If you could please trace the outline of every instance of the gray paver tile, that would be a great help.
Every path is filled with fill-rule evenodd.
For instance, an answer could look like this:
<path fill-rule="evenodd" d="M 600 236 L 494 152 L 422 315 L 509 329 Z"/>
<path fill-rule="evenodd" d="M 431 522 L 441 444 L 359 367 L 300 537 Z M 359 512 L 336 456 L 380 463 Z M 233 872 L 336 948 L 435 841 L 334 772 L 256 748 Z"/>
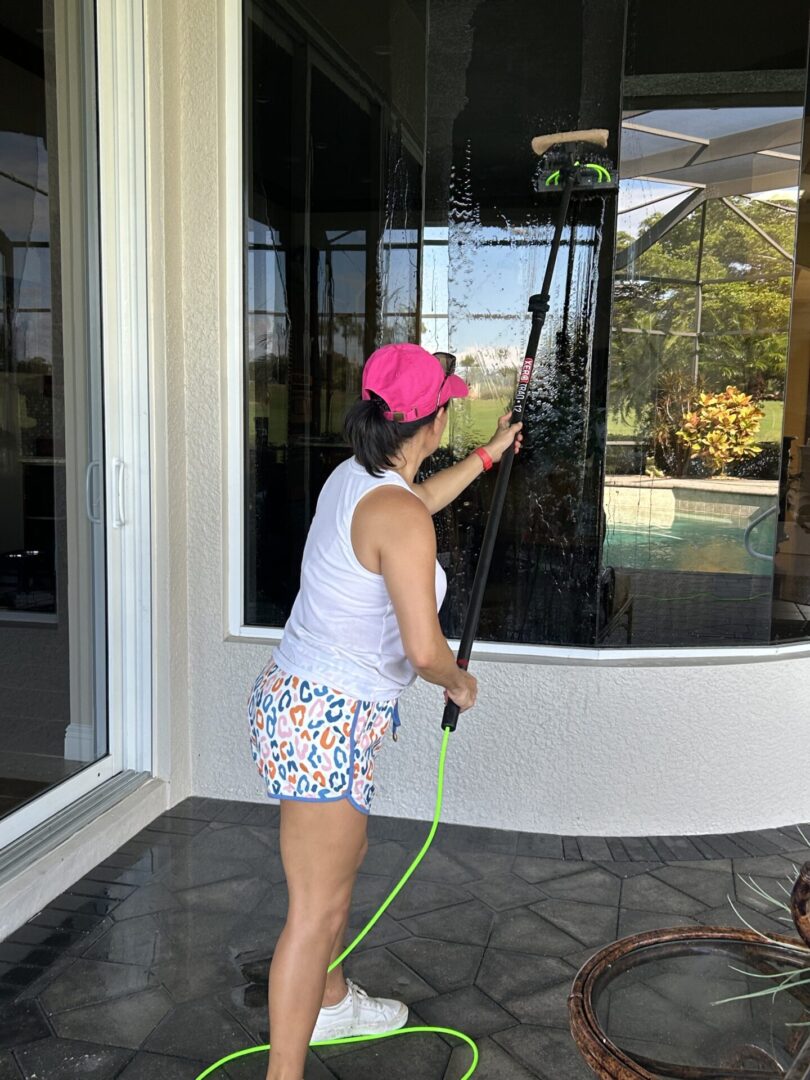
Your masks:
<path fill-rule="evenodd" d="M 493 1036 L 494 1040 L 512 1055 L 535 1071 L 536 1075 L 544 1080 L 593 1080 L 593 1075 L 582 1059 L 569 1033 L 561 1030 L 538 1027 L 524 1024 Z"/>
<path fill-rule="evenodd" d="M 657 860 L 657 856 L 655 850 L 647 839 L 643 837 L 623 837 L 622 842 L 632 861 L 652 862 Z"/>
<path fill-rule="evenodd" d="M 361 868 L 362 873 L 374 875 L 393 876 L 401 876 L 409 863 L 413 855 L 404 845 L 393 841 L 384 840 L 370 843 L 369 847 Z M 417 871 L 421 877 L 425 859 Z"/>
<path fill-rule="evenodd" d="M 502 876 L 511 872 L 515 859 L 515 854 L 511 853 L 486 850 L 463 850 L 454 852 L 453 856 L 459 864 L 469 872 L 472 880 L 477 880 L 497 876 Z"/>
<path fill-rule="evenodd" d="M 55 1014 L 50 1020 L 59 1037 L 94 1042 L 136 1050 L 174 1006 L 172 1000 L 162 986 L 142 991 L 128 996 L 73 1009 Z"/>
<path fill-rule="evenodd" d="M 520 876 L 530 883 L 540 883 L 544 881 L 553 880 L 580 873 L 584 870 L 593 867 L 590 863 L 583 861 L 570 861 L 554 858 L 545 858 L 519 855 L 513 863 L 512 872 Z"/>
<path fill-rule="evenodd" d="M 0 1051 L 0 1080 L 21 1080 L 22 1074 L 17 1067 L 10 1051 Z"/>
<path fill-rule="evenodd" d="M 602 859 L 608 859 L 612 858 L 610 849 L 605 838 L 601 837 L 578 836 L 576 839 L 581 855 L 584 860 L 596 861 Z"/>
<path fill-rule="evenodd" d="M 525 908 L 503 912 L 495 916 L 490 942 L 491 947 L 540 956 L 563 956 L 580 948 L 582 943 L 533 911 Z"/>
<path fill-rule="evenodd" d="M 485 878 L 480 881 L 471 883 L 467 887 L 468 891 L 490 907 L 497 911 L 528 904 L 542 898 L 542 893 L 535 887 L 518 876 L 511 874 Z"/>
<path fill-rule="evenodd" d="M 514 831 L 458 825 L 440 825 L 434 843 L 441 850 L 455 852 L 488 852 L 510 854 L 517 854 L 519 834 Z"/>
<path fill-rule="evenodd" d="M 79 958 L 51 982 L 41 995 L 40 1000 L 47 1011 L 52 1013 L 87 1005 L 143 990 L 155 983 L 147 967 L 133 964 L 125 964 Z"/>
<path fill-rule="evenodd" d="M 180 903 L 175 894 L 160 883 L 145 885 L 117 906 L 113 913 L 113 919 L 118 922 L 179 907 Z"/>
<path fill-rule="evenodd" d="M 449 993 L 436 996 L 419 1003 L 419 1011 L 427 1024 L 459 1029 L 474 1038 L 506 1029 L 516 1023 L 515 1018 L 477 987 L 466 987 Z"/>
<path fill-rule="evenodd" d="M 192 911 L 229 912 L 240 914 L 252 911 L 268 893 L 268 884 L 257 877 L 237 878 L 214 882 L 179 891 L 173 895 L 183 906 Z"/>
<path fill-rule="evenodd" d="M 615 938 L 618 916 L 618 907 L 611 905 L 603 905 L 553 899 L 531 905 L 531 909 L 575 939 L 578 945 L 597 945 L 606 944 Z"/>
<path fill-rule="evenodd" d="M 214 820 L 217 814 L 223 807 L 223 800 L 203 797 L 189 797 L 173 807 L 167 812 L 173 817 L 185 817 L 208 821 Z"/>
<path fill-rule="evenodd" d="M 475 1080 L 535 1080 L 538 1074 L 530 1070 L 510 1055 L 488 1036 L 475 1039 L 479 1053 L 479 1064 L 475 1074 Z M 468 1070 L 471 1062 L 471 1050 L 463 1043 L 453 1051 L 447 1070 L 442 1080 L 460 1080 Z"/>
<path fill-rule="evenodd" d="M 475 980 L 476 984 L 493 999 L 510 1011 L 510 1001 L 514 998 L 532 994 L 552 986 L 561 981 L 573 979 L 575 970 L 568 960 L 553 956 L 524 955 L 488 947 Z"/>
<path fill-rule="evenodd" d="M 702 869 L 694 869 L 690 866 L 674 864 L 652 872 L 652 876 L 694 898 L 707 907 L 713 907 L 721 904 L 729 893 L 733 894 L 734 880 L 730 872 L 722 874 Z"/>
<path fill-rule="evenodd" d="M 769 915 L 756 910 L 746 903 L 734 902 L 737 910 L 742 918 L 755 929 L 766 934 L 775 934 L 798 940 L 792 919 L 785 913 L 776 913 Z M 728 903 L 727 903 L 714 909 L 706 909 L 700 913 L 699 919 L 700 925 L 725 926 L 739 928 L 744 928 L 744 924 Z M 783 914 L 787 921 L 779 921 Z"/>
<path fill-rule="evenodd" d="M 107 1080 L 116 1075 L 132 1057 L 132 1050 L 51 1037 L 21 1047 L 16 1052 L 25 1080 L 75 1080 L 80 1077 L 84 1080 Z"/>
<path fill-rule="evenodd" d="M 538 887 L 542 893 L 551 898 L 571 900 L 587 903 L 610 905 L 618 904 L 622 887 L 621 880 L 600 867 L 588 869 L 578 873 L 540 882 Z"/>
<path fill-rule="evenodd" d="M 388 914 L 384 914 L 369 933 L 356 948 L 357 952 L 409 938 L 412 932 L 405 925 L 392 918 Z M 349 931 L 347 936 L 350 941 L 366 925 L 367 917 L 357 919 L 353 912 L 349 924 Z M 426 916 L 416 918 L 434 918 L 434 913 L 430 913 Z"/>
<path fill-rule="evenodd" d="M 50 1031 L 39 1004 L 35 1002 L 22 1002 L 0 1006 L 0 1050 L 47 1037 Z"/>
<path fill-rule="evenodd" d="M 778 854 L 760 858 L 750 857 L 733 859 L 732 863 L 735 874 L 749 874 L 755 877 L 770 878 L 778 878 L 787 883 L 788 878 L 793 879 L 793 861 L 785 855 Z"/>
<path fill-rule="evenodd" d="M 223 953 L 200 954 L 195 957 L 189 955 L 164 963 L 156 965 L 153 969 L 153 975 L 168 991 L 175 1003 L 181 1003 L 221 991 L 228 987 L 240 985 L 245 981 L 243 973 L 233 958 Z"/>
<path fill-rule="evenodd" d="M 547 988 L 530 993 L 512 997 L 509 1002 L 509 1011 L 523 1024 L 535 1024 L 540 1026 L 561 1028 L 567 1031 L 569 1027 L 567 1003 L 575 973 L 571 972 L 570 977 Z"/>
<path fill-rule="evenodd" d="M 207 1065 L 203 1062 L 196 1062 L 181 1058 L 145 1053 L 137 1053 L 116 1080 L 195 1080 Z"/>
<path fill-rule="evenodd" d="M 546 834 L 519 833 L 517 851 L 519 855 L 562 860 L 563 856 L 563 848 L 562 837 Z"/>
<path fill-rule="evenodd" d="M 698 921 L 692 918 L 667 912 L 659 912 L 628 909 L 621 909 L 619 916 L 619 921 L 617 939 L 653 930 L 682 926 L 698 925 Z M 707 913 L 702 912 L 702 918 Z"/>
<path fill-rule="evenodd" d="M 622 879 L 627 879 L 646 874 L 652 870 L 660 868 L 663 864 L 659 861 L 634 861 L 627 862 L 601 862 L 599 865 L 605 870 Z"/>
<path fill-rule="evenodd" d="M 467 985 L 471 985 L 481 964 L 484 950 L 481 946 L 431 940 L 415 937 L 390 944 L 389 951 L 415 971 L 437 992 L 444 993 Z"/>
<path fill-rule="evenodd" d="M 427 912 L 436 911 L 468 901 L 471 897 L 467 890 L 460 887 L 413 879 L 403 891 L 399 894 L 389 910 L 392 917 L 401 920 Z M 385 884 L 386 888 L 385 895 L 390 891 L 390 883 L 386 879 Z"/>
<path fill-rule="evenodd" d="M 668 836 L 663 836 L 661 839 L 674 854 L 678 861 L 684 860 L 691 861 L 696 860 L 701 858 L 701 853 L 697 847 L 691 841 L 690 837 Z"/>
<path fill-rule="evenodd" d="M 651 874 L 637 877 L 625 881 L 622 888 L 621 903 L 623 909 L 639 909 L 660 912 L 664 911 L 682 915 L 697 915 L 705 906 L 701 901 L 675 888 Z"/>
<path fill-rule="evenodd" d="M 346 973 L 367 991 L 371 996 L 391 998 L 409 1004 L 424 999 L 436 993 L 434 988 L 391 951 L 395 946 L 390 949 L 384 946 L 368 950 L 356 956 L 352 956 L 346 960 Z"/>
<path fill-rule="evenodd" d="M 415 936 L 474 945 L 486 945 L 495 917 L 491 910 L 476 900 L 472 900 L 467 903 L 414 917 L 403 922 L 403 926 Z"/>
<path fill-rule="evenodd" d="M 562 836 L 563 848 L 563 858 L 573 860 L 582 860 L 583 856 L 575 837 L 571 836 Z"/>
<path fill-rule="evenodd" d="M 382 1076 L 387 1080 L 412 1080 L 416 1078 L 441 1077 L 446 1069 L 450 1058 L 451 1048 L 440 1036 L 427 1034 L 418 1034 L 393 1038 L 371 1043 L 361 1049 L 348 1052 L 329 1058 L 328 1065 L 338 1080 L 379 1080 Z"/>
<path fill-rule="evenodd" d="M 225 1055 L 250 1045 L 250 1037 L 243 1027 L 221 1006 L 207 1002 L 195 1002 L 181 1005 L 169 1013 L 146 1040 L 143 1049 L 172 1056 L 187 1057 L 213 1062 Z"/>

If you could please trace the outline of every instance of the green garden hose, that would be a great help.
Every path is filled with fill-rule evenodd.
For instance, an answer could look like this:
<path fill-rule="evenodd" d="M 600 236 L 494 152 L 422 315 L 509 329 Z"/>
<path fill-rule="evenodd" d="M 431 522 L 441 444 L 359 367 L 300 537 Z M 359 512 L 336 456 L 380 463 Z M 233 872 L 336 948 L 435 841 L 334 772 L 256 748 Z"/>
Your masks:
<path fill-rule="evenodd" d="M 444 728 L 439 760 L 436 798 L 433 818 L 430 830 L 421 848 L 401 878 L 379 908 L 347 948 L 328 968 L 329 973 L 341 964 L 367 935 L 390 905 L 413 874 L 427 853 L 436 834 L 442 809 L 445 762 L 451 729 Z M 472 1051 L 472 1059 L 469 1069 L 462 1075 L 461 1080 L 470 1080 L 478 1066 L 479 1054 L 475 1042 L 466 1034 L 458 1030 L 437 1026 L 417 1026 L 403 1028 L 390 1032 L 317 1041 L 309 1044 L 314 1047 L 354 1044 L 401 1036 L 428 1033 L 452 1036 L 466 1043 Z M 270 1043 L 251 1047 L 234 1052 L 218 1060 L 199 1074 L 196 1080 L 204 1080 L 222 1066 L 241 1057 L 270 1050 Z"/>

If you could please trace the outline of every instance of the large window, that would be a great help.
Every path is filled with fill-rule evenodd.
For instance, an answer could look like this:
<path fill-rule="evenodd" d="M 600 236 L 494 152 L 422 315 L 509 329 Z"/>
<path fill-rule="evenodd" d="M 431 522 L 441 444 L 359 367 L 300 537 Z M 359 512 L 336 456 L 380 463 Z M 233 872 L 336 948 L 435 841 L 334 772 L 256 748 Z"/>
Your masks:
<path fill-rule="evenodd" d="M 618 646 L 723 645 L 803 638 L 810 630 L 810 550 L 807 531 L 807 351 L 797 310 L 803 279 L 795 264 L 806 82 L 807 2 L 792 0 L 766 25 L 758 5 L 719 3 L 698 11 L 702 34 L 685 33 L 680 19 L 652 0 L 586 0 L 558 7 L 551 22 L 532 18 L 529 0 L 390 0 L 342 5 L 245 0 L 245 308 L 246 534 L 245 622 L 281 627 L 295 597 L 302 546 L 321 484 L 347 451 L 340 434 L 345 407 L 357 396 L 363 359 L 382 342 L 407 339 L 456 353 L 471 396 L 453 404 L 446 442 L 426 469 L 451 463 L 488 437 L 511 399 L 528 329 L 525 302 L 539 284 L 552 232 L 554 199 L 534 196 L 531 135 L 561 127 L 607 126 L 620 181 L 616 194 L 576 203 L 566 232 L 526 419 L 526 447 L 513 478 L 482 616 L 480 638 L 502 642 Z M 459 634 L 493 487 L 488 475 L 436 519 L 439 553 L 451 581 L 441 620 L 448 635 Z"/>

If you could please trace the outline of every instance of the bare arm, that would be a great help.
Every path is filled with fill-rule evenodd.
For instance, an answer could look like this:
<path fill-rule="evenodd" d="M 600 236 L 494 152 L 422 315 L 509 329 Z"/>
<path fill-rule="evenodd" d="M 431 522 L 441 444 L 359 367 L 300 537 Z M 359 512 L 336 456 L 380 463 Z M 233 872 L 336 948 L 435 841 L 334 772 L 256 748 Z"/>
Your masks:
<path fill-rule="evenodd" d="M 415 492 L 425 505 L 432 516 L 450 503 L 484 471 L 483 463 L 479 455 L 473 453 L 454 465 L 440 471 L 414 487 Z M 484 448 L 494 463 L 500 461 L 502 455 L 515 443 L 515 452 L 519 452 L 522 440 L 521 429 L 523 424 L 509 424 L 511 413 L 507 413 L 499 419 L 497 432 Z"/>
<path fill-rule="evenodd" d="M 401 488 L 386 487 L 367 497 L 356 511 L 352 529 L 353 544 L 357 535 L 363 535 L 362 548 L 368 551 L 370 546 L 379 554 L 379 570 L 385 581 L 396 615 L 406 655 L 417 672 L 426 681 L 442 686 L 463 709 L 474 704 L 476 680 L 458 667 L 440 627 L 436 606 L 435 577 L 436 539 L 429 513 L 412 494 Z"/>

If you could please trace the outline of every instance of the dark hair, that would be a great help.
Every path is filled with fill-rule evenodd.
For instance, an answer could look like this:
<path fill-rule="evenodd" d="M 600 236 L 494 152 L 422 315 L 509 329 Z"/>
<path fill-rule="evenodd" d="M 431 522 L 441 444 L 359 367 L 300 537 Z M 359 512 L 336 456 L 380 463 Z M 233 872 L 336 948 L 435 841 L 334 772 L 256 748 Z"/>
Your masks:
<path fill-rule="evenodd" d="M 438 410 L 427 416 L 408 422 L 398 422 L 386 419 L 383 414 L 389 407 L 383 399 L 372 393 L 370 400 L 359 399 L 349 408 L 344 423 L 344 433 L 359 463 L 373 476 L 382 476 L 384 468 L 394 468 L 393 458 L 405 442 L 420 429 L 433 421 Z"/>

